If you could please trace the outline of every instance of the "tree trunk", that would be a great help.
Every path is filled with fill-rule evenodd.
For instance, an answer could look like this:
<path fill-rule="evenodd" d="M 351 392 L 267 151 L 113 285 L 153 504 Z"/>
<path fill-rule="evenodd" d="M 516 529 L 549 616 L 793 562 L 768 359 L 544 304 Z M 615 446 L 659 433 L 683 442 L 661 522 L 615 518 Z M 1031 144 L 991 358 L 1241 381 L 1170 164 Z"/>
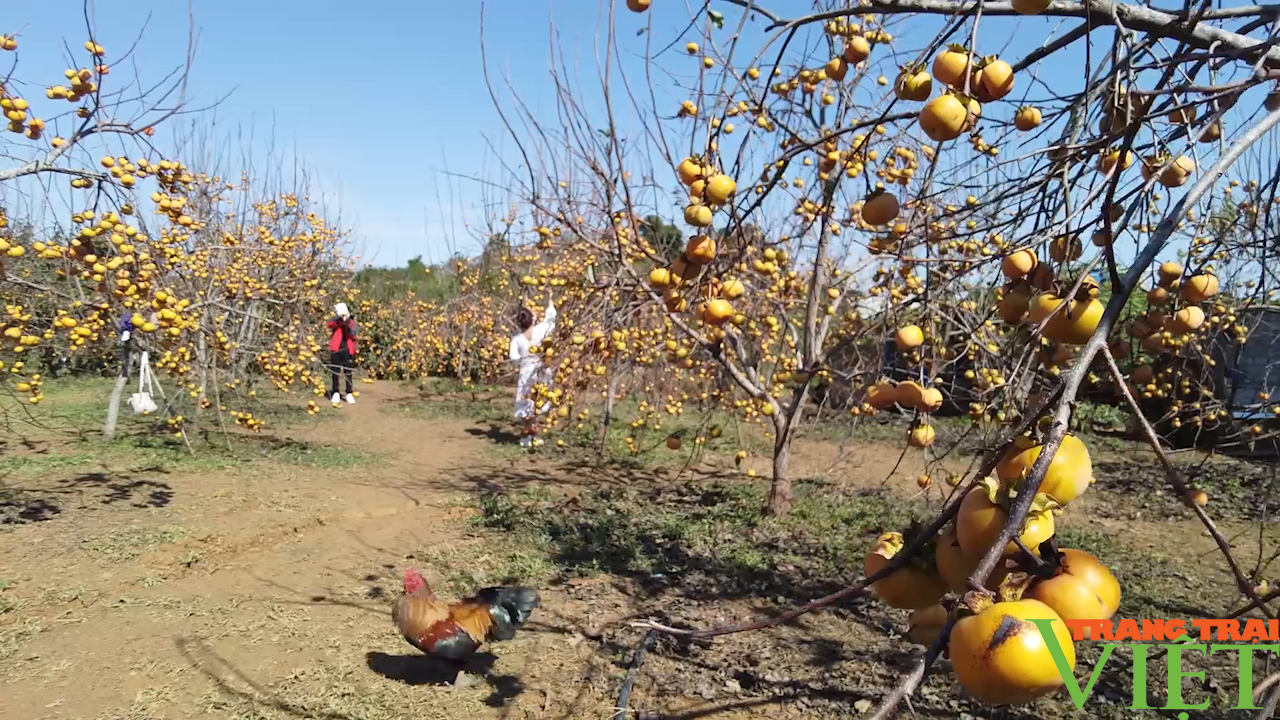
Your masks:
<path fill-rule="evenodd" d="M 805 380 L 802 384 L 798 385 L 784 414 L 774 416 L 775 438 L 773 461 L 773 477 L 766 510 L 769 515 L 777 517 L 789 514 L 793 499 L 792 481 L 789 471 L 789 464 L 794 431 L 798 426 L 807 400 L 810 380 Z"/>
<path fill-rule="evenodd" d="M 131 368 L 133 361 L 133 355 L 131 343 L 127 343 L 122 353 L 121 369 L 116 379 L 110 396 L 106 420 L 103 427 L 102 436 L 105 441 L 109 442 L 113 440 L 116 432 L 120 405 L 124 390 L 131 376 Z"/>
<path fill-rule="evenodd" d="M 600 441 L 600 449 L 603 453 L 608 447 L 608 437 L 612 422 L 617 386 L 622 376 L 622 369 L 615 369 L 607 384 L 606 402 L 602 421 Z"/>
<path fill-rule="evenodd" d="M 210 361 L 210 352 L 208 347 L 206 334 L 212 327 L 210 314 L 206 308 L 202 313 L 202 322 L 196 345 L 197 375 L 199 382 L 196 411 L 197 416 L 202 414 L 204 409 L 204 400 L 211 382 Z"/>
<path fill-rule="evenodd" d="M 791 443 L 789 433 L 779 432 L 775 441 L 773 461 L 773 476 L 766 509 L 768 514 L 775 517 L 780 517 L 789 514 L 792 508 L 793 497 L 792 482 L 789 473 L 790 447 Z"/>

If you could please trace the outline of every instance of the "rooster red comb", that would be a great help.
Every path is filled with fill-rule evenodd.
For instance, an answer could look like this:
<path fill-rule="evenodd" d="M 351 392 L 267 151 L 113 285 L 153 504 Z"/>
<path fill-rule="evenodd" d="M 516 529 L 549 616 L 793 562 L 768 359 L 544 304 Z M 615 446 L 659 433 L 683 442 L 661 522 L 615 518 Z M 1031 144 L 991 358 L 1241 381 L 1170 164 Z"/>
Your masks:
<path fill-rule="evenodd" d="M 426 581 L 419 569 L 411 567 L 405 570 L 403 578 L 403 589 L 405 594 L 413 594 L 427 587 Z"/>

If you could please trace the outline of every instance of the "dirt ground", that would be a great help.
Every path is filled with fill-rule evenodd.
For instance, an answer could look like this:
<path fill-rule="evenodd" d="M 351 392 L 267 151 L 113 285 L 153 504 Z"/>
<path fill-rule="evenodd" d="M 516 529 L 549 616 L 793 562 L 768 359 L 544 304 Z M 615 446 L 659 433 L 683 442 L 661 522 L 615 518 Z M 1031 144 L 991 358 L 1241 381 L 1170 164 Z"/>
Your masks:
<path fill-rule="evenodd" d="M 514 453 L 502 445 L 502 429 L 465 419 L 398 412 L 398 406 L 421 401 L 407 386 L 364 384 L 358 404 L 333 411 L 338 417 L 281 431 L 325 462 L 300 462 L 272 456 L 210 469 L 172 470 L 82 459 L 22 477 L 22 491 L 40 499 L 0 528 L 0 718 L 130 720 L 189 718 L 373 720 L 396 718 L 609 718 L 639 632 L 629 623 L 652 616 L 713 624 L 775 611 L 796 599 L 763 593 L 699 594 L 677 579 L 662 589 L 608 572 L 561 578 L 543 588 L 543 605 L 525 632 L 479 656 L 459 682 L 401 640 L 388 617 L 405 566 L 419 565 L 446 590 L 500 582 L 522 563 L 546 562 L 515 537 L 475 526 L 477 492 L 539 487 L 568 502 L 600 486 L 635 487 L 661 480 Z M 812 615 L 785 627 L 694 646 L 663 642 L 654 649 L 637 678 L 632 703 L 653 718 L 856 717 L 878 699 L 921 650 L 894 640 L 904 631 L 903 615 L 858 599 L 835 611 Z M 1198 557 L 1213 547 L 1175 504 L 1118 504 L 1101 495 L 1091 499 L 1089 531 L 1150 557 Z M 848 447 L 842 458 L 830 443 L 802 446 L 798 474 L 825 472 L 874 488 L 892 477 L 909 486 L 922 469 L 882 446 Z M 1072 714 L 1058 705 L 989 712 L 962 704 L 944 675 L 929 683 L 913 711 L 918 717 L 1042 717 Z M 1204 590 L 1221 586 L 1220 570 L 1203 569 L 1166 599 L 1189 611 L 1221 612 L 1234 598 Z M 7 446 L 7 451 L 37 457 L 62 452 L 56 441 L 31 441 Z M 849 557 L 845 577 L 823 579 L 836 587 L 858 575 L 861 557 Z"/>

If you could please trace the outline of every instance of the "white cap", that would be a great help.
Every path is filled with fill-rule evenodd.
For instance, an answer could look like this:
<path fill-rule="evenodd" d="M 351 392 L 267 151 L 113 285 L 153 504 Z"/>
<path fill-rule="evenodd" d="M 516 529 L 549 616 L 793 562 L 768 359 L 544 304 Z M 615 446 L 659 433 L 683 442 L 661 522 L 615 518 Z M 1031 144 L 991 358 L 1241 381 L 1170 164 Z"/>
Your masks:
<path fill-rule="evenodd" d="M 342 302 L 338 302 L 334 307 L 336 314 L 343 317 L 349 316 L 350 313 L 346 304 Z"/>

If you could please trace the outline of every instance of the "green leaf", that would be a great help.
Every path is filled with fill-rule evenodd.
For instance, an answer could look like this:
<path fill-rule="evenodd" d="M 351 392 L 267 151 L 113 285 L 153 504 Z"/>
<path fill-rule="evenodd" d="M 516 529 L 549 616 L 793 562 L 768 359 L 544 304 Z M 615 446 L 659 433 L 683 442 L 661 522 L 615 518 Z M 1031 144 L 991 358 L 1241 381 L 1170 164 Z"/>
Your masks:
<path fill-rule="evenodd" d="M 638 29 L 635 34 L 637 37 L 642 35 L 646 32 L 647 28 L 648 27 L 643 27 L 639 29 Z"/>
<path fill-rule="evenodd" d="M 724 17 L 722 13 L 712 10 L 708 10 L 708 16 L 714 25 L 719 29 L 723 29 L 724 23 Z"/>

